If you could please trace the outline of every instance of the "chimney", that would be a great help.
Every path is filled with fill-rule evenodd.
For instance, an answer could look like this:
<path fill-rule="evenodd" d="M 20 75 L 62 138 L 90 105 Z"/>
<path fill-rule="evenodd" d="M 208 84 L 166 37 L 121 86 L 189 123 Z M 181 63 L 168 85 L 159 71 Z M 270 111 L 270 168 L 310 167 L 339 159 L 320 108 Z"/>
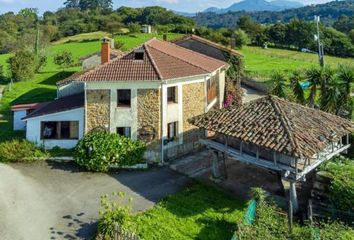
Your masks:
<path fill-rule="evenodd" d="M 101 64 L 104 64 L 110 61 L 110 49 L 111 47 L 109 39 L 110 38 L 106 38 L 106 37 L 102 39 L 101 48 Z"/>
<path fill-rule="evenodd" d="M 167 34 L 165 34 L 167 33 L 163 34 L 163 41 L 167 41 L 168 39 L 167 38 Z"/>

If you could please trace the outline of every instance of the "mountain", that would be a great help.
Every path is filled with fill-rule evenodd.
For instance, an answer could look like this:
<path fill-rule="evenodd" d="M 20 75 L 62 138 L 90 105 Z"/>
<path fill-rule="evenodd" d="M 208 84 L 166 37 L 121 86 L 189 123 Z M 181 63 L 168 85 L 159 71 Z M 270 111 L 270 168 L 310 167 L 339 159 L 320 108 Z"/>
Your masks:
<path fill-rule="evenodd" d="M 312 5 L 299 8 L 294 8 L 281 11 L 258 11 L 248 12 L 244 11 L 220 13 L 208 12 L 198 13 L 194 19 L 199 26 L 207 26 L 213 28 L 230 27 L 234 27 L 239 18 L 244 15 L 248 15 L 257 22 L 263 24 L 268 24 L 275 23 L 279 21 L 284 22 L 288 22 L 295 17 L 307 21 L 313 21 L 315 15 L 321 16 L 321 22 L 327 25 L 333 24 L 341 15 L 354 16 L 354 0 L 347 0 L 343 1 L 334 1 L 323 4 Z M 259 0 L 250 0 L 254 2 Z"/>
<path fill-rule="evenodd" d="M 281 11 L 286 9 L 303 7 L 304 5 L 298 2 L 285 0 L 279 0 L 269 1 L 271 2 L 264 0 L 244 0 L 242 1 L 234 4 L 227 8 L 220 9 L 220 8 L 213 7 L 209 8 L 204 11 L 210 13 L 210 12 L 215 13 L 221 14 L 222 13 L 233 12 L 244 11 L 248 12 L 267 11 Z"/>
<path fill-rule="evenodd" d="M 173 11 L 174 13 L 181 16 L 190 17 L 195 17 L 196 15 L 196 13 L 185 12 L 179 11 Z"/>

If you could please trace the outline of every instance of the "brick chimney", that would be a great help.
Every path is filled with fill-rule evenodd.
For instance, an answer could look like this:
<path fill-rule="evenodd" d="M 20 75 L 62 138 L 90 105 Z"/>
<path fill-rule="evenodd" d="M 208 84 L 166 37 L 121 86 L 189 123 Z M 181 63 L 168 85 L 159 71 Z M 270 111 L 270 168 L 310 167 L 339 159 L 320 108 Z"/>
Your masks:
<path fill-rule="evenodd" d="M 101 64 L 102 64 L 106 63 L 110 61 L 110 49 L 111 47 L 109 38 L 106 38 L 106 37 L 102 39 L 101 48 Z"/>

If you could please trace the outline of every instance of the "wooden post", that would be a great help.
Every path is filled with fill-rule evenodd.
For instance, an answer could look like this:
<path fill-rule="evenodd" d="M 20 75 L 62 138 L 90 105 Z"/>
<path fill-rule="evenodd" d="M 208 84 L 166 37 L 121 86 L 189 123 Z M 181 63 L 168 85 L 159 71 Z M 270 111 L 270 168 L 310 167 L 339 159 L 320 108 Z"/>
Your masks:
<path fill-rule="evenodd" d="M 228 179 L 228 175 L 226 163 L 226 153 L 223 153 L 223 163 L 224 167 L 225 179 Z"/>
<path fill-rule="evenodd" d="M 277 163 L 277 158 L 276 153 L 274 150 L 273 155 L 274 164 L 276 167 Z"/>
<path fill-rule="evenodd" d="M 288 218 L 289 232 L 292 233 L 293 223 L 293 204 L 291 200 L 291 198 L 288 203 Z"/>
<path fill-rule="evenodd" d="M 313 215 L 312 202 L 313 201 L 309 200 L 308 205 L 308 217 L 311 225 L 313 225 Z"/>
<path fill-rule="evenodd" d="M 292 203 L 292 210 L 293 212 L 297 212 L 298 210 L 298 202 L 296 188 L 296 182 L 290 182 L 290 200 Z"/>
<path fill-rule="evenodd" d="M 219 153 L 217 151 L 213 151 L 212 162 L 212 173 L 213 177 L 217 179 L 218 178 L 220 178 L 219 161 Z"/>

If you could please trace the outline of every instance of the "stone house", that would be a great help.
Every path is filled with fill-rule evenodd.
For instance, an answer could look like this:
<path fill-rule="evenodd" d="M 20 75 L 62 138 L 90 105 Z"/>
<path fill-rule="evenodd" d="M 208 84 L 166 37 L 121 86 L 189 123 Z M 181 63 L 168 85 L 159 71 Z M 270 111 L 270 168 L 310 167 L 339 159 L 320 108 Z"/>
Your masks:
<path fill-rule="evenodd" d="M 56 146 L 64 148 L 72 148 L 84 134 L 97 129 L 105 129 L 112 133 L 117 133 L 136 140 L 141 140 L 147 143 L 148 147 L 146 157 L 151 160 L 166 161 L 171 153 L 170 149 L 178 149 L 179 154 L 192 150 L 197 143 L 200 135 L 205 133 L 187 122 L 189 118 L 208 112 L 213 108 L 222 108 L 224 99 L 225 72 L 229 66 L 226 62 L 187 49 L 170 42 L 153 39 L 121 57 L 111 60 L 109 44 L 106 40 L 102 43 L 101 64 L 95 68 L 82 73 L 75 74 L 68 78 L 57 83 L 58 98 L 52 102 L 26 116 L 23 120 L 27 122 L 26 138 L 48 148 Z"/>

